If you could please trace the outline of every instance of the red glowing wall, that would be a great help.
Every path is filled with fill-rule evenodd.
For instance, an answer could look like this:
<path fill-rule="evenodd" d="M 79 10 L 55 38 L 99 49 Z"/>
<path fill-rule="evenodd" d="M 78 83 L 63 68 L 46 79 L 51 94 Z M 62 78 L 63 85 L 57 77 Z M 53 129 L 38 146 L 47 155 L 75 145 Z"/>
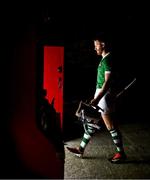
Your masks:
<path fill-rule="evenodd" d="M 59 113 L 60 115 L 60 125 L 62 128 L 63 120 L 63 85 L 64 75 L 63 71 L 64 67 L 64 47 L 58 46 L 44 46 L 44 68 L 43 85 L 45 90 L 46 88 L 47 92 L 47 97 L 50 103 L 54 100 L 54 106 L 58 114 Z"/>

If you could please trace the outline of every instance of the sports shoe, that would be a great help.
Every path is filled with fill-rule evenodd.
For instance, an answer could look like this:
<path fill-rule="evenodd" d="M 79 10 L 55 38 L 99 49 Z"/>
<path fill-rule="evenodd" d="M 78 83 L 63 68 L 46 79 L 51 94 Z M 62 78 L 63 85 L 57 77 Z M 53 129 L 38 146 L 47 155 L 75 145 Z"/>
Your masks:
<path fill-rule="evenodd" d="M 112 163 L 119 163 L 124 162 L 127 158 L 126 154 L 123 152 L 124 153 L 119 152 L 117 153 L 111 158 L 108 160 Z"/>
<path fill-rule="evenodd" d="M 77 156 L 79 157 L 83 157 L 83 153 L 85 153 L 78 148 L 75 148 L 67 147 L 68 150 L 73 153 Z"/>

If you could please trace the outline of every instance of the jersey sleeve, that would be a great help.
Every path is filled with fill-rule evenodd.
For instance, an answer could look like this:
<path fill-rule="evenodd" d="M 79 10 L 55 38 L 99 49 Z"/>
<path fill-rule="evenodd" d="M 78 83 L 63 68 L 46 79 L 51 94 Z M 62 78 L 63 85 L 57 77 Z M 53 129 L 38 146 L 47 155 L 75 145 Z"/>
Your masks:
<path fill-rule="evenodd" d="M 112 66 L 109 58 L 106 58 L 104 64 L 105 73 L 106 72 L 111 72 L 112 70 Z"/>

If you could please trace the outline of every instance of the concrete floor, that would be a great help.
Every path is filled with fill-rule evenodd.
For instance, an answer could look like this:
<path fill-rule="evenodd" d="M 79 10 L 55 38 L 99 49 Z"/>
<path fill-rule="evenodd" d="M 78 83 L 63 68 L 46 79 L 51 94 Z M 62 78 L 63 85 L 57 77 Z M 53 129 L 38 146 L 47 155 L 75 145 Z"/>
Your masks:
<path fill-rule="evenodd" d="M 95 134 L 95 135 L 89 143 L 87 147 L 83 158 L 76 157 L 75 155 L 69 152 L 66 148 L 66 146 L 78 146 L 80 143 L 81 137 L 72 138 L 71 140 L 66 141 L 65 149 L 66 157 L 65 162 L 65 166 L 64 179 L 149 179 L 150 177 L 150 127 L 150 123 L 142 122 L 134 123 L 136 122 L 128 123 L 124 123 L 119 126 L 122 132 L 124 143 L 125 150 L 128 157 L 127 161 L 122 164 L 112 164 L 107 160 L 114 152 L 114 145 L 113 145 L 109 134 L 105 128 Z"/>

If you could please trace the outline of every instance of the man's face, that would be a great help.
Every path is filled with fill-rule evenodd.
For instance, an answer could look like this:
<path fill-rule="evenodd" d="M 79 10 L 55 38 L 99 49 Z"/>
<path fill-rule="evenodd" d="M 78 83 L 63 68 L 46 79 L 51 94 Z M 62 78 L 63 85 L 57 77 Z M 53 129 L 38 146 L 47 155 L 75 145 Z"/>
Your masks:
<path fill-rule="evenodd" d="M 102 55 L 102 53 L 104 49 L 104 43 L 98 40 L 94 40 L 94 50 L 96 51 L 97 55 Z"/>

